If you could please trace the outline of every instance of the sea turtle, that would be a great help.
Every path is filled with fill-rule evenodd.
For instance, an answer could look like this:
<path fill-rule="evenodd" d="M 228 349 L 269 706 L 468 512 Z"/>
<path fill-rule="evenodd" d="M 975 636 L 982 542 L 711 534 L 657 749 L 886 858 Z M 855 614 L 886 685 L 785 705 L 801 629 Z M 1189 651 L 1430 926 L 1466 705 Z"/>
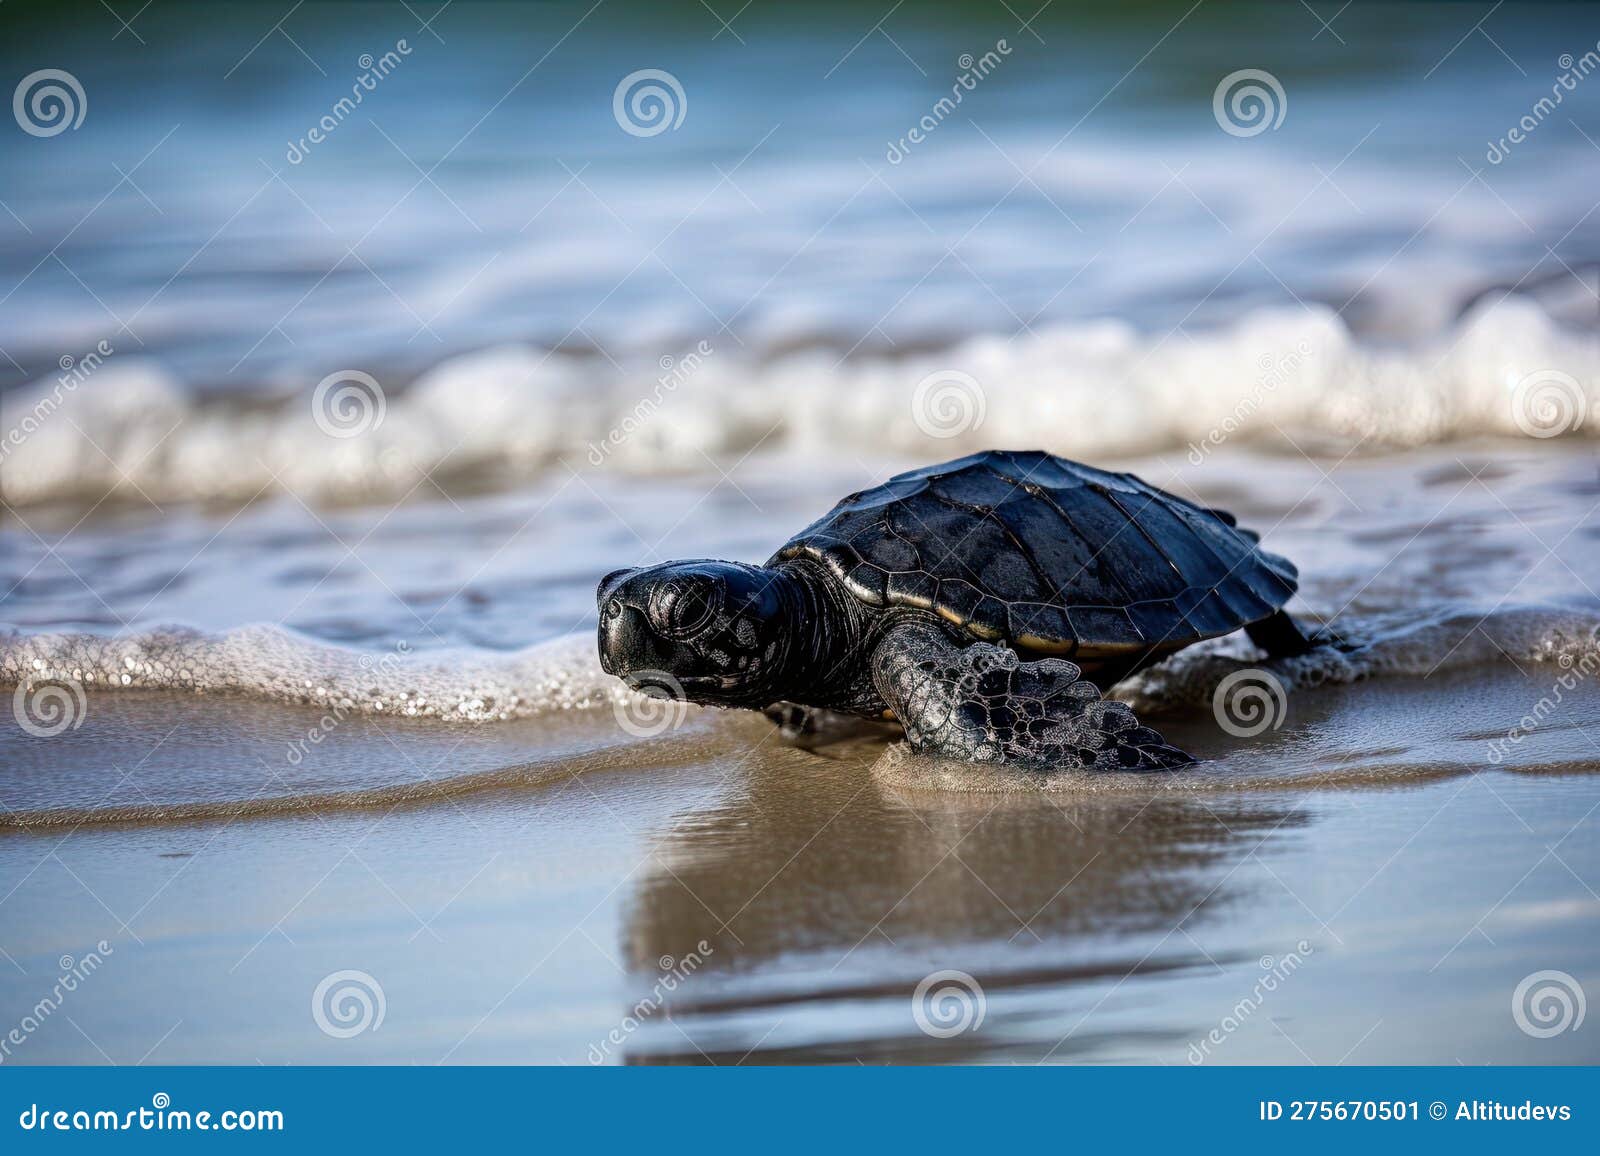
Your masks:
<path fill-rule="evenodd" d="M 599 584 L 599 651 L 603 668 L 638 689 L 713 705 L 790 711 L 828 711 L 899 721 L 913 749 L 947 758 L 1037 766 L 1158 769 L 1193 761 L 1136 719 L 1128 705 L 1103 699 L 1088 675 L 1108 685 L 1195 642 L 1243 629 L 1272 656 L 1301 653 L 1313 644 L 1281 608 L 1297 589 L 1297 570 L 1224 512 L 1195 505 L 1128 474 L 1103 471 L 1040 451 L 989 451 L 905 473 L 847 498 L 780 548 L 764 566 L 696 559 L 612 572 Z"/>

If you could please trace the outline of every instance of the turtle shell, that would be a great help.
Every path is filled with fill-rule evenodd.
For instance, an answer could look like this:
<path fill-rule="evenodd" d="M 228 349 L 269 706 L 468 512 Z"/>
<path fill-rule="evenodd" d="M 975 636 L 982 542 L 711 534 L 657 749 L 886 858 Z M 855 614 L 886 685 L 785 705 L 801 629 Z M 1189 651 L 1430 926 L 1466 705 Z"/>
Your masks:
<path fill-rule="evenodd" d="M 1022 651 L 1085 657 L 1167 651 L 1239 629 L 1274 613 L 1296 592 L 1297 572 L 1292 563 L 1259 547 L 1257 534 L 1238 528 L 1231 514 L 1195 505 L 1125 473 L 1110 473 L 1039 451 L 989 451 L 899 475 L 880 486 L 851 495 L 781 548 L 769 563 L 806 558 L 824 565 L 852 595 L 873 608 L 911 607 L 934 611 L 978 640 L 1005 640 Z"/>

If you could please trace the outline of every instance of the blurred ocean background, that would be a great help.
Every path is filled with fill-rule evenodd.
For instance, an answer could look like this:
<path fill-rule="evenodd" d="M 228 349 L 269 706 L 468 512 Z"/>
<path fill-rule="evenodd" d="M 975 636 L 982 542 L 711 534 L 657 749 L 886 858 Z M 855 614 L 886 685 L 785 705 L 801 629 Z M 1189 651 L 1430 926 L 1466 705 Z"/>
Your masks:
<path fill-rule="evenodd" d="M 461 531 L 461 494 L 521 491 L 550 524 L 596 496 L 618 513 L 556 548 L 583 579 L 698 519 L 654 510 L 630 476 L 669 473 L 741 511 L 733 546 L 762 553 L 834 496 L 837 474 L 876 475 L 880 457 L 928 461 L 986 445 L 1034 445 L 1089 459 L 1183 449 L 1197 465 L 1225 441 L 1339 456 L 1490 434 L 1593 433 L 1576 410 L 1594 400 L 1600 259 L 1593 55 L 1597 21 L 1585 6 L 1350 5 L 1326 25 L 1306 5 L 1048 5 L 1030 21 L 999 3 L 745 9 L 726 27 L 708 5 L 453 4 L 153 5 L 126 29 L 105 9 L 12 5 L 0 54 L 20 102 L 51 83 L 21 79 L 49 67 L 75 78 L 67 127 L 37 105 L 35 133 L 11 132 L 0 200 L 0 386 L 10 440 L 0 473 L 7 506 L 42 529 L 119 510 L 157 538 L 141 551 L 134 585 L 155 592 L 194 553 L 174 530 L 193 501 L 231 507 L 290 493 L 314 506 L 400 502 L 441 541 Z M 144 620 L 140 602 L 40 578 L 58 559 L 21 532 L 10 618 L 59 626 Z M 750 462 L 788 452 L 817 483 L 796 512 L 768 517 L 734 492 Z M 245 592 L 261 615 L 327 634 L 361 634 Z M 1516 145 L 1505 138 L 1554 89 L 1564 100 Z M 205 607 L 157 594 L 150 611 L 211 621 Z M 522 645 L 553 632 L 497 623 L 494 641 Z"/>
<path fill-rule="evenodd" d="M 1563 320 L 1593 324 L 1600 221 L 1586 213 L 1598 165 L 1592 96 L 1581 90 L 1496 166 L 1485 155 L 1596 43 L 1584 5 L 1351 4 L 1327 31 L 1301 4 L 1048 5 L 1026 29 L 1002 4 L 748 6 L 728 30 L 702 5 L 455 3 L 153 5 L 128 32 L 107 12 L 43 4 L 7 13 L 5 76 L 60 67 L 81 81 L 89 105 L 82 126 L 40 142 L 9 133 L 3 240 L 5 383 L 52 376 L 56 360 L 110 338 L 122 353 L 148 355 L 204 395 L 269 396 L 307 386 L 336 368 L 363 368 L 394 388 L 450 357 L 506 342 L 619 359 L 679 354 L 701 338 L 755 363 L 805 348 L 872 357 L 1107 318 L 1157 337 L 1230 325 L 1257 308 L 1326 305 L 1356 334 L 1388 341 L 1435 336 L 1490 291 L 1517 286 Z M 1281 124 L 1251 137 L 1225 136 L 1213 115 L 1213 91 L 1227 72 L 1255 68 L 1277 77 L 1286 98 Z M 671 73 L 685 94 L 676 126 L 644 138 L 622 131 L 613 115 L 613 90 L 626 74 L 649 67 Z M 1002 40 L 1010 50 L 946 120 L 892 164 L 893 147 Z M 304 138 L 391 51 L 396 61 L 319 145 Z"/>

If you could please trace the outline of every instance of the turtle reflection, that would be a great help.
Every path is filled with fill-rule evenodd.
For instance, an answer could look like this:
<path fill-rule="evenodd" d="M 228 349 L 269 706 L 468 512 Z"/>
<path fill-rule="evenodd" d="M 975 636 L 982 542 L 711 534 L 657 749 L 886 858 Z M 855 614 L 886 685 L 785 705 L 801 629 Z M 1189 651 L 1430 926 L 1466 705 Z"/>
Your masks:
<path fill-rule="evenodd" d="M 1265 837 L 1303 825 L 1304 813 L 1272 797 L 1207 798 L 1161 787 L 1076 794 L 963 794 L 906 789 L 873 760 L 883 748 L 864 744 L 834 760 L 789 749 L 729 775 L 736 788 L 724 806 L 686 816 L 662 838 L 629 900 L 622 947 L 635 985 L 650 988 L 661 960 L 699 954 L 698 971 L 627 1044 L 630 1062 L 759 1062 L 1012 1058 L 1033 1061 L 1067 1036 L 1052 1058 L 1116 1054 L 1115 1017 L 1085 1016 L 1101 993 L 1131 978 L 1226 965 L 1230 959 L 1196 946 L 1217 909 L 1240 902 L 1261 880 L 1256 872 L 1234 873 Z M 989 1002 L 986 1030 L 945 1039 L 918 1029 L 908 1003 L 919 982 L 942 968 L 975 976 Z"/>

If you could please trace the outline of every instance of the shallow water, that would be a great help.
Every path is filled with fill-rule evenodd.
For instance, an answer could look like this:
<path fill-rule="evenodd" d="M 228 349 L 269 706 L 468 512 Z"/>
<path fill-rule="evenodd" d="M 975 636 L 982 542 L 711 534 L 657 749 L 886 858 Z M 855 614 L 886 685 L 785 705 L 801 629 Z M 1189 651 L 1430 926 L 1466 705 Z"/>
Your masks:
<path fill-rule="evenodd" d="M 599 670 L 592 644 L 595 577 L 619 566 L 674 557 L 710 556 L 760 561 L 842 494 L 882 479 L 906 464 L 903 458 L 814 467 L 782 455 L 750 460 L 730 478 L 576 479 L 535 491 L 327 511 L 284 497 L 225 514 L 184 509 L 85 522 L 57 540 L 14 533 L 6 565 L 8 634 L 0 638 L 0 678 L 69 678 L 90 687 L 226 691 L 365 714 L 464 720 L 528 718 L 637 702 Z M 1345 683 L 1379 674 L 1424 680 L 1442 670 L 1579 660 L 1595 652 L 1600 599 L 1592 589 L 1600 479 L 1592 453 L 1581 442 L 1476 441 L 1382 456 L 1329 459 L 1238 452 L 1195 466 L 1183 457 L 1128 459 L 1119 464 L 1202 504 L 1228 507 L 1301 570 L 1301 593 L 1290 609 L 1331 626 L 1349 646 L 1270 667 L 1288 686 Z M 1222 676 L 1254 662 L 1236 639 L 1195 647 L 1120 689 L 1123 696 L 1151 710 L 1205 704 Z"/>
<path fill-rule="evenodd" d="M 508 651 L 474 646 L 470 613 L 437 615 L 439 633 L 399 650 L 375 602 L 354 648 L 309 634 L 371 586 L 437 579 L 386 569 L 379 549 L 353 591 L 318 588 L 311 559 L 343 548 L 285 523 L 304 507 L 268 503 L 240 514 L 193 580 L 233 582 L 240 605 L 304 608 L 300 629 L 166 630 L 112 592 L 133 631 L 92 635 L 87 600 L 60 591 L 13 603 L 72 631 L 40 634 L 38 621 L 0 644 L 3 669 L 83 679 L 82 714 L 50 738 L 6 731 L 0 864 L 12 968 L 0 981 L 5 1007 L 30 1008 L 55 959 L 106 939 L 115 952 L 60 1021 L 27 1037 L 31 1060 L 283 1060 L 662 1062 L 969 1060 L 1152 1062 L 1573 1062 L 1597 1059 L 1581 1033 L 1535 1039 L 1511 1017 L 1512 991 L 1534 970 L 1591 974 L 1596 964 L 1594 877 L 1600 603 L 1585 591 L 1596 550 L 1594 461 L 1577 447 L 1480 444 L 1344 462 L 1327 482 L 1307 459 L 1234 457 L 1226 485 L 1215 462 L 1193 475 L 1303 566 L 1306 616 L 1328 619 L 1350 649 L 1262 665 L 1239 638 L 1199 647 L 1117 689 L 1203 762 L 1189 771 L 1142 776 L 1004 772 L 918 760 L 880 737 L 852 737 L 808 752 L 783 746 L 759 715 L 698 710 L 661 722 L 597 670 L 588 633 Z M 345 1041 L 319 1032 L 307 1001 L 322 976 L 353 968 L 374 977 L 388 1001 L 382 1028 Z M 1286 690 L 1283 708 L 1249 738 L 1222 730 L 1210 696 L 1223 677 L 1266 668 Z M 592 623 L 586 587 L 488 582 L 476 608 L 489 622 L 527 622 L 535 609 Z M 450 517 L 393 530 L 414 555 L 450 559 L 445 544 L 505 524 L 506 498 L 483 496 Z M 954 969 L 982 989 L 983 1022 L 947 1038 L 922 1030 L 978 1015 L 970 988 L 915 1007 L 919 981 Z M 688 517 L 663 550 L 738 549 L 753 527 Z M 750 497 L 801 506 L 831 480 L 751 475 Z M 79 529 L 58 564 L 89 566 L 125 529 Z M 653 486 L 641 500 L 691 509 L 698 496 L 677 484 Z M 235 560 L 272 547 L 282 568 L 245 570 Z M 1140 463 L 1149 477 L 1183 477 L 1171 460 Z M 386 621 L 413 613 L 397 590 Z"/>

